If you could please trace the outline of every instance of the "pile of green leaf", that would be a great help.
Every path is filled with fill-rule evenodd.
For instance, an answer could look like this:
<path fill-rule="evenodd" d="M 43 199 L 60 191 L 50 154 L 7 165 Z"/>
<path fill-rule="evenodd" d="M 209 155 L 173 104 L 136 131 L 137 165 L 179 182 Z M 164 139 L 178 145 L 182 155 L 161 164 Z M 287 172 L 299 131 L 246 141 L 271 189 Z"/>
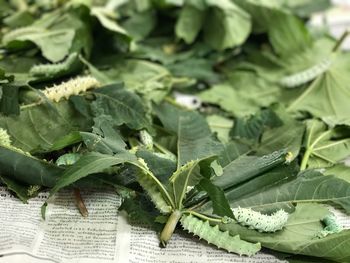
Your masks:
<path fill-rule="evenodd" d="M 308 28 L 307 21 L 312 13 L 328 7 L 328 1 L 293 0 L 138 0 L 128 1 L 0 0 L 1 45 L 0 52 L 0 180 L 24 202 L 41 191 L 49 189 L 51 195 L 68 186 L 76 189 L 95 188 L 102 189 L 113 188 L 124 199 L 121 208 L 133 219 L 141 219 L 160 233 L 161 244 L 166 245 L 176 227 L 185 229 L 217 246 L 238 254 L 253 256 L 261 247 L 279 251 L 278 255 L 292 262 L 321 262 L 350 262 L 350 230 L 343 230 L 326 205 L 331 205 L 350 213 L 350 168 L 343 163 L 350 154 L 350 54 L 340 51 L 342 39 L 336 40 L 329 36 L 326 29 Z M 195 110 L 183 105 L 174 96 L 175 92 L 193 95 L 202 104 Z"/>

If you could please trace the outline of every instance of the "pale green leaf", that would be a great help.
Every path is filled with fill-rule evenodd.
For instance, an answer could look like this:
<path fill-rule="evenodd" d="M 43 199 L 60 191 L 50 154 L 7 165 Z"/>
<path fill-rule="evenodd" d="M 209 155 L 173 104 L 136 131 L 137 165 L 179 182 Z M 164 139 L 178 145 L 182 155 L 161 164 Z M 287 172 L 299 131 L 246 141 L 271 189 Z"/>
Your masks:
<path fill-rule="evenodd" d="M 181 10 L 180 15 L 177 21 L 175 29 L 177 37 L 178 37 L 184 40 L 187 44 L 191 44 L 194 41 L 202 27 L 203 22 L 205 15 L 205 11 L 199 9 L 194 6 L 189 4 L 185 4 L 183 8 Z"/>
<path fill-rule="evenodd" d="M 244 227 L 237 224 L 221 224 L 220 227 L 223 231 L 228 231 L 233 234 L 239 234 L 242 239 L 252 242 L 261 242 L 262 246 L 285 253 L 306 255 L 325 258 L 339 262 L 348 262 L 350 258 L 350 252 L 346 249 L 349 245 L 349 239 L 350 231 L 348 230 L 342 231 L 341 233 L 329 235 L 328 237 L 320 239 L 316 237 L 319 232 L 323 230 L 323 226 L 321 221 L 329 212 L 325 206 L 314 204 L 298 204 L 295 212 L 291 214 L 285 227 L 283 230 L 271 234 L 258 232 Z"/>
<path fill-rule="evenodd" d="M 350 133 L 350 130 L 345 128 L 340 127 L 336 127 L 332 129 L 328 129 L 326 125 L 322 122 L 317 120 L 312 120 L 307 122 L 307 132 L 304 141 L 305 148 L 305 152 L 303 158 L 302 168 L 305 169 L 306 167 L 311 168 L 318 168 L 330 166 L 335 164 L 343 160 L 350 155 L 350 138 L 347 137 Z"/>
<path fill-rule="evenodd" d="M 208 13 L 206 16 L 204 26 L 204 41 L 214 48 L 218 50 L 235 47 L 244 43 L 248 36 L 251 30 L 251 22 L 249 14 L 229 0 L 225 0 L 215 1 L 209 0 L 207 3 L 209 7 Z"/>
<path fill-rule="evenodd" d="M 315 117 L 324 118 L 328 116 L 333 116 L 337 119 L 343 119 L 347 117 L 348 107 L 348 102 L 350 98 L 350 89 L 348 84 L 350 81 L 347 71 L 342 64 L 349 60 L 342 61 L 337 58 L 329 70 L 314 80 L 311 84 L 288 108 L 289 111 L 306 111 L 310 113 Z"/>
<path fill-rule="evenodd" d="M 68 101 L 62 101 L 58 103 L 52 104 L 45 103 L 39 106 L 27 107 L 22 108 L 19 116 L 0 116 L 0 126 L 8 131 L 14 146 L 15 146 L 25 151 L 44 151 L 50 149 L 56 141 L 65 135 L 73 131 L 86 130 L 91 124 L 91 119 L 77 112 L 72 103 Z"/>
<path fill-rule="evenodd" d="M 322 173 L 310 170 L 298 175 L 296 179 L 284 184 L 277 185 L 269 189 L 257 193 L 249 197 L 240 200 L 236 200 L 232 205 L 236 206 L 256 208 L 259 209 L 268 209 L 275 206 L 282 205 L 287 205 L 293 203 L 302 203 L 309 202 L 327 203 L 329 202 L 340 205 L 350 214 L 350 185 L 348 182 L 333 176 L 324 176 Z"/>

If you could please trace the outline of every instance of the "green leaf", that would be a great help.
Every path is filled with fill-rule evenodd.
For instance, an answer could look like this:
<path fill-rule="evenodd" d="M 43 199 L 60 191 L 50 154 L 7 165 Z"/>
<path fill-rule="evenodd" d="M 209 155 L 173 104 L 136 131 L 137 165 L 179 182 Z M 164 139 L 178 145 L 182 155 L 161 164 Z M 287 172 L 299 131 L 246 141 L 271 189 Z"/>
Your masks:
<path fill-rule="evenodd" d="M 230 141 L 229 134 L 229 133 L 233 125 L 233 121 L 227 118 L 223 117 L 219 115 L 211 115 L 206 118 L 211 131 L 216 133 L 218 137 L 219 140 L 223 143 L 228 143 L 229 139 Z"/>
<path fill-rule="evenodd" d="M 277 112 L 280 119 L 283 120 L 283 125 L 276 128 L 266 130 L 263 134 L 260 142 L 259 146 L 255 149 L 258 155 L 262 155 L 267 154 L 280 149 L 284 149 L 290 153 L 288 157 L 290 161 L 294 160 L 298 155 L 301 147 L 305 129 L 305 125 L 303 123 L 299 122 L 292 118 L 282 109 L 277 109 L 276 113 Z"/>
<path fill-rule="evenodd" d="M 220 154 L 218 158 L 218 161 L 220 165 L 224 167 L 228 165 L 240 156 L 250 152 L 251 148 L 246 144 L 242 143 L 238 141 L 233 140 L 229 142 L 229 143 L 225 145 L 223 150 Z"/>
<path fill-rule="evenodd" d="M 106 70 L 102 70 L 99 72 L 90 66 L 90 71 L 100 80 L 105 84 L 110 84 L 114 82 L 118 82 L 123 81 L 127 89 L 137 92 L 148 99 L 157 102 L 163 99 L 168 92 L 172 84 L 172 79 L 169 71 L 164 67 L 158 64 L 143 60 L 133 59 L 121 59 L 117 57 L 110 62 L 108 60 L 109 68 Z"/>
<path fill-rule="evenodd" d="M 0 96 L 0 112 L 6 115 L 12 115 L 10 114 L 18 115 L 20 110 L 19 103 L 18 99 L 19 87 L 14 85 L 8 84 L 1 84 L 0 86 L 2 89 L 2 96 Z"/>
<path fill-rule="evenodd" d="M 350 171 L 350 167 L 343 164 L 338 164 L 326 169 L 324 173 L 326 175 L 332 175 L 338 178 L 348 182 L 350 183 L 350 177 L 349 175 Z"/>
<path fill-rule="evenodd" d="M 56 62 L 62 60 L 68 53 L 71 47 L 75 32 L 71 29 L 59 29 L 48 31 L 44 28 L 24 28 L 22 33 L 14 36 L 13 31 L 3 37 L 3 43 L 9 48 L 17 48 L 17 41 L 30 41 L 36 44 L 43 52 L 43 56 L 52 62 Z M 56 41 L 51 41 L 54 39 Z"/>
<path fill-rule="evenodd" d="M 11 31 L 4 36 L 2 40 L 4 45 L 10 49 L 22 49 L 28 46 L 27 42 L 30 41 L 40 48 L 44 57 L 52 62 L 57 62 L 62 60 L 71 52 L 79 52 L 83 48 L 87 55 L 90 53 L 91 41 L 88 29 L 88 25 L 84 23 L 76 10 L 56 10 L 58 11 L 43 16 L 28 27 L 24 27 Z M 84 13 L 83 8 L 82 8 L 80 13 Z"/>
<path fill-rule="evenodd" d="M 239 157 L 231 162 L 223 166 L 223 175 L 216 177 L 212 180 L 213 184 L 225 190 L 229 188 L 237 185 L 245 181 L 247 181 L 273 168 L 286 162 L 286 153 L 284 150 L 280 150 L 267 155 L 261 156 L 263 157 L 243 155 Z"/>
<path fill-rule="evenodd" d="M 105 28 L 113 32 L 115 32 L 125 36 L 128 36 L 128 34 L 125 30 L 125 29 L 120 26 L 117 22 L 108 16 L 109 14 L 107 9 L 100 7 L 94 7 L 92 8 L 91 9 L 91 15 L 95 16 L 104 28 Z"/>
<path fill-rule="evenodd" d="M 137 180 L 139 184 L 140 184 L 152 201 L 155 206 L 161 213 L 166 214 L 170 213 L 172 210 L 172 199 L 169 199 L 166 191 L 163 186 L 148 168 L 145 168 L 145 170 L 142 170 L 136 173 Z"/>
<path fill-rule="evenodd" d="M 279 54 L 283 56 L 288 56 L 292 53 L 301 51 L 311 46 L 312 42 L 309 32 L 303 22 L 298 18 L 294 16 L 288 15 L 278 15 L 271 20 L 271 25 L 268 30 L 269 39 L 275 51 Z"/>
<path fill-rule="evenodd" d="M 325 258 L 339 262 L 347 262 L 350 256 L 349 251 L 345 247 L 349 245 L 349 230 L 345 230 L 338 234 L 329 235 L 328 237 L 319 239 L 315 237 L 323 228 L 321 221 L 329 212 L 324 206 L 315 204 L 298 204 L 295 212 L 291 214 L 284 229 L 275 233 L 261 233 L 246 228 L 234 223 L 230 224 L 221 224 L 220 229 L 224 231 L 228 231 L 232 234 L 239 234 L 241 238 L 251 242 L 261 242 L 262 246 L 285 253 L 306 255 Z"/>
<path fill-rule="evenodd" d="M 181 209 L 183 205 L 183 201 L 188 191 L 188 187 L 194 186 L 199 183 L 202 177 L 198 172 L 197 166 L 199 162 L 200 161 L 191 161 L 178 168 L 173 174 L 169 180 L 171 188 L 172 188 L 176 207 L 177 209 L 181 210 Z"/>
<path fill-rule="evenodd" d="M 225 195 L 227 199 L 230 203 L 234 205 L 236 200 L 249 197 L 259 193 L 277 185 L 282 184 L 294 179 L 299 172 L 299 168 L 295 162 L 287 166 L 278 166 L 238 186 L 232 188 L 225 191 Z M 273 211 L 268 211 L 268 209 L 261 209 L 267 212 L 274 212 L 275 208 Z M 286 210 L 291 208 L 287 206 L 283 206 Z M 211 204 L 207 204 L 206 207 L 210 207 Z"/>
<path fill-rule="evenodd" d="M 236 118 L 234 126 L 230 132 L 230 136 L 234 138 L 243 138 L 250 139 L 254 141 L 259 141 L 261 135 L 266 128 L 274 128 L 282 125 L 283 123 L 281 119 L 277 116 L 275 112 L 270 109 L 264 109 L 252 116 L 249 116 L 249 118 Z"/>
<path fill-rule="evenodd" d="M 55 151 L 60 150 L 68 146 L 78 143 L 82 141 L 82 138 L 79 132 L 78 131 L 74 131 L 69 133 L 68 134 L 61 137 L 56 140 L 48 151 Z"/>
<path fill-rule="evenodd" d="M 143 150 L 139 150 L 136 154 L 138 158 L 140 158 L 144 159 L 147 164 L 149 168 L 152 172 L 161 182 L 165 184 L 170 177 L 176 170 L 177 166 L 176 161 L 166 158 L 163 155 L 159 155 L 159 153 L 154 153 L 149 151 Z"/>
<path fill-rule="evenodd" d="M 285 10 L 284 9 L 280 1 L 262 0 L 264 1 L 244 0 L 235 0 L 242 8 L 250 14 L 253 20 L 253 29 L 258 32 L 265 32 L 267 31 L 269 39 L 275 51 L 282 56 L 288 56 L 294 52 L 299 52 L 313 44 L 309 33 L 303 22 L 298 18 Z"/>
<path fill-rule="evenodd" d="M 281 91 L 280 87 L 261 78 L 257 78 L 255 74 L 250 72 L 236 72 L 231 74 L 230 75 L 230 82 L 224 82 L 213 86 L 209 89 L 200 93 L 199 95 L 203 102 L 215 104 L 222 108 L 222 109 L 231 113 L 235 116 L 242 117 L 247 115 L 256 113 L 262 107 L 267 107 L 279 100 L 281 96 Z"/>
<path fill-rule="evenodd" d="M 178 168 L 188 162 L 195 160 L 200 160 L 217 155 L 222 151 L 223 147 L 222 145 L 212 134 L 205 119 L 199 113 L 192 111 L 188 111 L 181 109 L 166 103 L 159 105 L 153 107 L 165 128 L 177 135 Z"/>
<path fill-rule="evenodd" d="M 92 108 L 96 117 L 105 115 L 109 116 L 112 121 L 111 124 L 117 126 L 124 124 L 128 126 L 133 129 L 139 129 L 146 128 L 150 129 L 150 124 L 147 115 L 146 109 L 139 96 L 132 92 L 128 91 L 120 84 L 113 84 L 94 90 L 94 95 L 96 96 L 96 100 L 92 102 Z"/>
<path fill-rule="evenodd" d="M 180 12 L 180 14 L 175 27 L 176 36 L 181 39 L 182 39 L 188 44 L 189 44 L 193 43 L 198 34 L 202 27 L 203 22 L 205 15 L 205 11 L 197 8 L 196 6 L 192 5 L 190 3 L 184 5 Z"/>
<path fill-rule="evenodd" d="M 293 203 L 303 203 L 307 202 L 330 203 L 336 204 L 342 206 L 350 214 L 350 186 L 349 182 L 343 180 L 333 176 L 325 176 L 319 172 L 311 170 L 308 170 L 298 175 L 296 179 L 284 184 L 276 185 L 276 186 L 248 197 L 240 200 L 236 200 L 233 205 L 236 206 L 256 208 L 266 208 L 273 207 L 277 205 L 287 205 Z"/>
<path fill-rule="evenodd" d="M 83 132 L 79 132 L 85 144 L 90 151 L 96 151 L 104 154 L 108 154 L 112 155 L 116 153 L 125 152 L 126 150 L 126 145 L 118 131 L 111 126 L 109 121 L 113 122 L 114 121 L 107 118 L 99 117 L 101 118 L 95 118 L 95 125 L 93 128 L 95 133 Z"/>
<path fill-rule="evenodd" d="M 218 82 L 220 78 L 218 74 L 213 71 L 214 61 L 209 60 L 209 58 L 196 58 L 190 57 L 190 58 L 183 60 L 167 65 L 167 67 L 174 76 L 192 78 L 188 80 L 193 82 L 196 78 L 198 83 L 198 81 L 202 81 L 210 83 L 214 83 Z"/>
<path fill-rule="evenodd" d="M 314 13 L 323 11 L 329 8 L 331 4 L 331 1 L 327 0 L 321 0 L 316 2 L 312 0 L 300 0 L 302 1 L 287 0 L 285 4 L 292 12 L 302 17 L 306 17 L 310 16 Z"/>
<path fill-rule="evenodd" d="M 27 203 L 27 201 L 30 197 L 28 194 L 28 187 L 23 185 L 12 179 L 8 177 L 1 175 L 0 176 L 0 181 L 5 184 L 8 189 L 14 192 L 19 199 L 24 203 Z"/>
<path fill-rule="evenodd" d="M 350 137 L 349 139 L 350 130 L 343 127 L 336 127 L 332 129 L 327 129 L 327 126 L 323 122 L 316 120 L 312 120 L 307 122 L 307 131 L 304 144 L 306 149 L 303 158 L 301 169 L 310 168 L 318 168 L 330 166 L 335 164 L 343 160 L 349 156 L 350 146 Z"/>
<path fill-rule="evenodd" d="M 342 119 L 347 117 L 348 106 L 347 103 L 350 97 L 350 90 L 348 84 L 350 80 L 345 67 L 344 64 L 349 62 L 349 58 L 345 56 L 343 60 L 338 58 L 333 63 L 329 70 L 314 80 L 311 84 L 288 108 L 289 111 L 306 111 L 310 113 L 315 117 L 324 118 L 328 116 L 334 116 L 335 118 Z"/>
<path fill-rule="evenodd" d="M 175 201 L 169 193 L 165 187 L 152 172 L 149 168 L 147 164 L 143 159 L 139 158 L 137 162 L 131 163 L 142 170 L 136 173 L 137 179 L 140 184 L 145 190 L 150 197 L 157 208 L 163 213 L 169 213 L 176 206 Z"/>
<path fill-rule="evenodd" d="M 228 0 L 224 0 L 214 1 L 211 0 L 206 2 L 209 7 L 208 13 L 205 18 L 204 29 L 204 41 L 210 46 L 215 49 L 219 50 L 223 50 L 229 48 L 235 47 L 244 43 L 248 36 L 251 30 L 251 23 L 250 16 L 242 9 L 232 2 Z"/>
<path fill-rule="evenodd" d="M 144 224 L 145 223 L 152 228 L 158 232 L 159 230 L 160 232 L 160 224 L 159 224 L 155 222 L 157 216 L 151 213 L 150 213 L 149 204 L 145 202 L 144 197 L 143 199 L 141 195 L 133 198 L 125 198 L 119 208 L 119 211 L 125 211 L 127 212 L 130 219 L 138 224 L 140 221 Z"/>
<path fill-rule="evenodd" d="M 157 19 L 154 13 L 154 10 L 148 10 L 143 12 L 137 13 L 135 13 L 129 17 L 126 21 L 121 24 L 124 29 L 128 32 L 134 40 L 139 40 L 143 39 L 149 35 L 156 25 Z"/>
<path fill-rule="evenodd" d="M 67 169 L 57 181 L 53 188 L 51 189 L 50 194 L 51 196 L 56 193 L 61 189 L 91 174 L 102 172 L 106 169 L 112 166 L 123 163 L 128 162 L 136 161 L 136 157 L 134 155 L 127 153 L 122 153 L 114 155 L 114 156 L 102 154 L 95 152 L 91 152 L 85 155 L 84 155 L 73 165 Z"/>
<path fill-rule="evenodd" d="M 180 116 L 178 124 L 178 128 L 177 132 L 178 136 L 178 167 L 192 160 L 199 160 L 218 155 L 221 151 L 223 149 L 221 143 L 212 135 L 204 118 L 199 115 L 195 114 Z"/>
<path fill-rule="evenodd" d="M 58 103 L 52 104 L 45 103 L 38 106 L 29 106 L 22 109 L 20 115 L 15 117 L 5 116 L 0 116 L 0 127 L 6 129 L 10 135 L 14 146 L 26 151 L 44 151 L 49 150 L 58 139 L 73 131 L 82 130 L 87 130 L 91 124 L 91 120 L 85 116 L 78 113 L 69 101 L 62 101 Z"/>
<path fill-rule="evenodd" d="M 228 202 L 226 198 L 223 190 L 219 187 L 213 184 L 209 179 L 205 178 L 200 181 L 199 185 L 199 189 L 205 191 L 208 195 L 212 203 L 213 211 L 213 213 L 222 217 L 227 216 L 234 219 L 232 211 Z"/>
<path fill-rule="evenodd" d="M 48 187 L 52 187 L 64 171 L 64 169 L 58 167 L 52 164 L 38 159 L 20 152 L 1 146 L 0 147 L 0 159 L 1 173 L 8 178 L 30 185 L 40 185 Z"/>

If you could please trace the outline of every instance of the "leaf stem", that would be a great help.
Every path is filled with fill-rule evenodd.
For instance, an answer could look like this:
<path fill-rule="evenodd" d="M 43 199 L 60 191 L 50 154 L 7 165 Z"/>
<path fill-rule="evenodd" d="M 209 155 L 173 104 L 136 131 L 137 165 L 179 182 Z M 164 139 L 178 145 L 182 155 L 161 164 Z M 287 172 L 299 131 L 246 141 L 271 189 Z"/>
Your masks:
<path fill-rule="evenodd" d="M 160 238 L 161 243 L 163 247 L 167 247 L 166 246 L 171 237 L 172 236 L 177 224 L 180 219 L 182 215 L 182 212 L 178 210 L 174 210 L 168 219 L 166 224 L 161 233 Z"/>
<path fill-rule="evenodd" d="M 302 171 L 306 169 L 307 164 L 309 160 L 309 158 L 311 154 L 313 149 L 312 148 L 308 148 L 304 154 L 301 164 L 300 169 Z"/>
<path fill-rule="evenodd" d="M 332 50 L 334 52 L 338 51 L 338 50 L 341 46 L 342 44 L 348 36 L 350 32 L 349 30 L 345 30 L 341 36 L 337 41 L 335 45 Z"/>
<path fill-rule="evenodd" d="M 39 101 L 32 103 L 20 106 L 20 110 L 24 110 L 24 109 L 33 107 L 41 105 L 44 101 L 43 100 L 39 100 Z"/>
<path fill-rule="evenodd" d="M 87 217 L 88 215 L 88 211 L 85 205 L 83 200 L 79 189 L 78 188 L 74 188 L 74 194 L 76 202 L 76 204 L 80 212 L 83 217 Z"/>
<path fill-rule="evenodd" d="M 221 218 L 216 218 L 210 217 L 200 213 L 196 212 L 192 210 L 188 210 L 184 211 L 184 213 L 190 214 L 202 219 L 206 221 L 208 221 L 216 223 L 221 223 L 223 222 Z"/>
<path fill-rule="evenodd" d="M 326 136 L 333 131 L 331 130 L 329 130 L 324 132 L 316 138 L 314 142 L 309 146 L 307 148 L 303 157 L 300 169 L 301 171 L 305 170 L 310 157 L 313 152 L 315 147 L 318 143 L 319 142 Z"/>

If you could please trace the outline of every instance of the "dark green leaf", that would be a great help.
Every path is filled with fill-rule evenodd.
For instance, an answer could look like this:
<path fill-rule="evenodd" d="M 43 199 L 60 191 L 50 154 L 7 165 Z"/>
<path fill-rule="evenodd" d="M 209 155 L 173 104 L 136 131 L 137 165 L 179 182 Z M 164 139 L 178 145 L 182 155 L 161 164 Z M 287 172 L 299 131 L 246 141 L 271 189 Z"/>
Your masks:
<path fill-rule="evenodd" d="M 223 175 L 213 178 L 213 184 L 223 189 L 227 189 L 245 181 L 247 181 L 273 168 L 286 162 L 286 152 L 283 150 L 272 153 L 261 157 L 244 155 L 241 156 L 229 163 L 225 166 L 223 166 Z"/>
<path fill-rule="evenodd" d="M 150 129 L 150 122 L 147 116 L 146 109 L 139 96 L 123 88 L 123 85 L 119 84 L 112 84 L 98 89 L 94 91 L 96 97 L 96 101 L 92 102 L 92 106 L 95 116 L 102 116 L 107 115 L 112 120 L 111 125 L 119 126 L 125 124 L 133 129 L 139 129 L 146 128 Z"/>
<path fill-rule="evenodd" d="M 233 218 L 233 213 L 228 202 L 226 198 L 223 190 L 219 187 L 213 184 L 209 179 L 205 178 L 200 181 L 199 185 L 199 189 L 205 191 L 208 195 L 212 203 L 213 211 L 214 214 L 221 216 L 227 216 Z"/>
<path fill-rule="evenodd" d="M 123 163 L 128 162 L 136 161 L 136 157 L 134 155 L 127 153 L 121 153 L 113 156 L 92 152 L 83 156 L 73 165 L 67 169 L 57 181 L 53 188 L 52 188 L 50 192 L 50 196 L 54 194 L 64 187 L 65 187 L 91 174 L 102 172 L 106 169 L 112 166 Z"/>
<path fill-rule="evenodd" d="M 350 210 L 350 184 L 346 181 L 330 175 L 326 176 L 319 172 L 311 170 L 308 170 L 301 174 L 294 180 L 282 185 L 278 185 L 269 189 L 257 193 L 251 196 L 234 202 L 235 206 L 263 208 L 273 207 L 282 204 L 313 202 L 326 203 L 330 202 L 342 206 L 349 214 Z"/>

